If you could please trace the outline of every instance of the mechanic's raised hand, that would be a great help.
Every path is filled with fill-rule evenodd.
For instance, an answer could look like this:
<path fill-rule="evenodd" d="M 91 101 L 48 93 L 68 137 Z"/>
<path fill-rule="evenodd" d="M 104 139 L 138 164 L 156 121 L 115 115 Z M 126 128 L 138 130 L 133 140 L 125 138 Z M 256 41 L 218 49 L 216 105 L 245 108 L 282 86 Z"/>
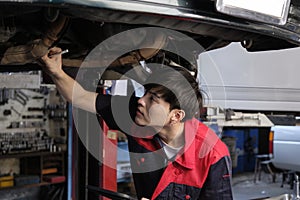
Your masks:
<path fill-rule="evenodd" d="M 61 48 L 55 47 L 54 47 L 49 50 L 48 54 L 44 55 L 41 59 L 44 63 L 45 65 L 43 68 L 43 70 L 51 76 L 57 77 L 62 71 L 62 60 L 60 52 L 62 51 Z"/>

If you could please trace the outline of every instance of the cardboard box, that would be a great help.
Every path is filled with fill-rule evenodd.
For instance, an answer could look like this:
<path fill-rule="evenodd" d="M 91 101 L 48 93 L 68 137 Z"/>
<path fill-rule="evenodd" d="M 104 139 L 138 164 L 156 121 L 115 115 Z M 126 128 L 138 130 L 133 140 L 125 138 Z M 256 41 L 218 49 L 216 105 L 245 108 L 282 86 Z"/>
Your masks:
<path fill-rule="evenodd" d="M 58 169 L 56 168 L 46 168 L 48 169 L 43 169 L 42 172 L 43 176 L 45 174 L 51 174 L 59 172 L 58 171 Z"/>
<path fill-rule="evenodd" d="M 44 181 L 52 183 L 58 183 L 65 182 L 66 179 L 65 176 L 55 175 L 46 175 L 48 176 L 44 176 L 43 179 Z"/>
<path fill-rule="evenodd" d="M 15 180 L 15 186 L 20 186 L 33 184 L 37 184 L 41 181 L 40 180 L 39 176 L 35 175 L 20 175 L 16 177 L 15 176 L 14 182 Z"/>
<path fill-rule="evenodd" d="M 15 186 L 14 185 L 13 176 L 2 176 L 4 177 L 0 177 L 0 188 L 9 187 Z"/>

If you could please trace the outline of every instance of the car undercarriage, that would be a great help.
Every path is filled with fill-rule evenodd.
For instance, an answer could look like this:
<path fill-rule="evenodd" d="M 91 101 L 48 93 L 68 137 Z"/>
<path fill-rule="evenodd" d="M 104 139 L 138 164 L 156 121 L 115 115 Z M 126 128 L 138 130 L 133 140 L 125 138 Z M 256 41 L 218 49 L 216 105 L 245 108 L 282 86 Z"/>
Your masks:
<path fill-rule="evenodd" d="M 108 46 L 100 50 L 108 52 L 113 55 L 118 46 L 135 45 L 135 50 L 119 57 L 109 64 L 109 69 L 118 73 L 123 73 L 142 60 L 161 60 L 162 56 L 165 62 L 171 61 L 184 66 L 190 70 L 196 71 L 196 56 L 203 51 L 207 51 L 223 47 L 233 42 L 240 42 L 242 46 L 251 52 L 281 49 L 297 47 L 300 43 L 299 5 L 293 1 L 289 12 L 288 22 L 284 25 L 275 25 L 237 18 L 216 12 L 214 1 L 202 0 L 170 3 L 163 1 L 159 3 L 152 1 L 115 1 L 59 1 L 51 2 L 38 1 L 34 2 L 22 1 L 1 1 L 0 6 L 0 54 L 1 64 L 0 71 L 5 72 L 36 70 L 40 69 L 39 58 L 47 53 L 49 49 L 54 46 L 69 50 L 68 54 L 64 55 L 63 67 L 80 67 L 86 56 L 100 43 L 112 36 L 125 31 L 143 27 L 160 27 L 180 32 L 192 38 L 202 46 L 201 50 L 190 47 L 181 51 L 189 51 L 189 57 L 184 59 L 172 52 L 164 51 L 162 46 L 175 46 L 184 42 L 177 38 L 163 38 L 162 34 L 153 37 L 154 48 L 145 50 L 139 47 L 149 42 L 147 33 L 141 34 L 139 39 L 129 37 L 124 40 L 116 41 L 116 47 Z M 152 11 L 151 8 L 158 8 Z M 113 79 L 118 77 L 109 77 Z"/>

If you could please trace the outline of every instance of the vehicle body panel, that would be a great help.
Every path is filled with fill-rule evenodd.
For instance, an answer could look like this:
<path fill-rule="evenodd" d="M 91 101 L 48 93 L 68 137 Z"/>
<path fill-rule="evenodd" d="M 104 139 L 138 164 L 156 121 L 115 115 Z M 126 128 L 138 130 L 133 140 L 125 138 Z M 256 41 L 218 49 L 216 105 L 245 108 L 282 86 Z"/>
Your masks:
<path fill-rule="evenodd" d="M 299 158 L 300 146 L 300 126 L 275 126 L 270 130 L 274 131 L 273 150 L 273 154 L 272 163 L 273 163 L 275 167 L 282 169 L 300 172 L 300 162 Z"/>
<path fill-rule="evenodd" d="M 205 90 L 208 97 L 206 103 L 210 105 L 219 106 L 223 108 L 229 108 L 235 110 L 242 110 L 262 112 L 262 111 L 271 112 L 300 112 L 300 79 L 297 77 L 300 72 L 299 64 L 300 60 L 300 48 L 278 51 L 256 52 L 248 52 L 237 43 L 234 43 L 224 48 L 202 53 L 199 60 L 199 70 L 201 87 Z"/>

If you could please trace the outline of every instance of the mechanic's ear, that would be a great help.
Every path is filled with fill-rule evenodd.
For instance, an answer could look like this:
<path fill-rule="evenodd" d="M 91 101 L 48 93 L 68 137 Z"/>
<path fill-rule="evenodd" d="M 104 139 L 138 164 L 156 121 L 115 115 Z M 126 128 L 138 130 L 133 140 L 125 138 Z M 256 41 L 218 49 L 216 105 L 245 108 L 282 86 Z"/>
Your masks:
<path fill-rule="evenodd" d="M 181 122 L 181 121 L 185 116 L 185 111 L 180 109 L 175 109 L 173 110 L 172 111 L 171 124 L 173 124 Z"/>

